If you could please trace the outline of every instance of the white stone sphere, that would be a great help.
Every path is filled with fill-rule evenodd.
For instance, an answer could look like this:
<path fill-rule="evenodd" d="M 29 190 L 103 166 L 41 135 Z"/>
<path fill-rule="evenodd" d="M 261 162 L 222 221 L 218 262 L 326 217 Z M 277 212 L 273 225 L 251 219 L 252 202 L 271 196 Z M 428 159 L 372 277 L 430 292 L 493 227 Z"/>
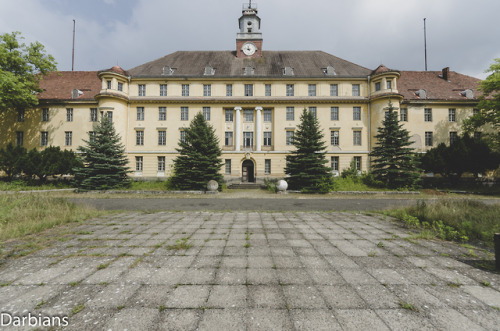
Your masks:
<path fill-rule="evenodd" d="M 210 180 L 207 184 L 207 190 L 212 192 L 217 191 L 217 190 L 219 186 L 218 182 L 214 180 Z"/>
<path fill-rule="evenodd" d="M 288 187 L 288 185 L 286 181 L 284 180 L 279 180 L 276 186 L 277 190 L 282 191 L 286 191 L 286 190 Z"/>

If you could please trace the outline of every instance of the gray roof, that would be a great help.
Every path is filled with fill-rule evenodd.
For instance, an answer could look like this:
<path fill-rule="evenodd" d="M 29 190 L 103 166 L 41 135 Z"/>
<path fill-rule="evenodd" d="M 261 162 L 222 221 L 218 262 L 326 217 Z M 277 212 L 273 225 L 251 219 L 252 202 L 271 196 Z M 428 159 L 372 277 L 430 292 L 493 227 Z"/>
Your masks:
<path fill-rule="evenodd" d="M 129 75 L 136 78 L 145 77 L 247 77 L 250 75 L 244 75 L 244 69 L 249 66 L 254 68 L 254 73 L 250 77 L 260 78 L 286 78 L 291 76 L 283 76 L 283 70 L 286 66 L 293 68 L 293 77 L 302 78 L 312 77 L 317 78 L 323 77 L 327 78 L 342 77 L 365 77 L 371 74 L 371 70 L 342 59 L 322 51 L 262 51 L 262 58 L 237 58 L 235 51 L 179 51 L 128 70 Z M 205 75 L 206 66 L 212 66 L 215 70 L 213 75 Z M 323 71 L 329 66 L 333 67 L 335 75 L 328 75 Z M 168 67 L 173 68 L 173 73 L 169 74 Z"/>

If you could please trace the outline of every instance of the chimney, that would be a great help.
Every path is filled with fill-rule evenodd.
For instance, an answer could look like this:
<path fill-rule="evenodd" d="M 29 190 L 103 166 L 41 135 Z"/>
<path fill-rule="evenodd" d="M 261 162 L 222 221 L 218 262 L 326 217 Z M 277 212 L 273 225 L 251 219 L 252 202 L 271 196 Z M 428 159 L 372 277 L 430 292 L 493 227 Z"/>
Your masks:
<path fill-rule="evenodd" d="M 449 67 L 446 67 L 442 69 L 442 78 L 446 81 L 450 80 L 449 79 Z"/>

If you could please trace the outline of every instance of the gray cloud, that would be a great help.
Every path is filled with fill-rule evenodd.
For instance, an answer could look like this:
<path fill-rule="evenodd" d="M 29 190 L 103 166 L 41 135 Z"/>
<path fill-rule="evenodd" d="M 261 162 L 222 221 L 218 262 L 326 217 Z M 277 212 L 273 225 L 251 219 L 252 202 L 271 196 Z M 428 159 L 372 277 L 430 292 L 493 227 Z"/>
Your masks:
<path fill-rule="evenodd" d="M 391 68 L 403 70 L 424 70 L 423 18 L 427 17 L 427 35 L 429 70 L 439 70 L 446 66 L 455 71 L 481 78 L 485 77 L 484 71 L 500 54 L 498 43 L 500 27 L 496 22 L 500 4 L 498 0 L 479 0 L 473 3 L 463 0 L 310 0 L 306 1 L 262 0 L 258 3 L 264 41 L 264 50 L 322 50 L 358 64 L 373 69 L 382 63 Z M 20 30 L 28 41 L 39 40 L 56 57 L 60 70 L 71 70 L 72 19 L 77 21 L 77 37 L 75 63 L 75 70 L 95 70 L 108 68 L 116 64 L 128 69 L 178 50 L 234 50 L 238 18 L 241 14 L 242 2 L 233 0 L 193 1 L 157 0 L 91 0 L 87 1 L 61 0 L 21 0 L 17 2 L 5 2 L 0 13 L 0 33 Z"/>

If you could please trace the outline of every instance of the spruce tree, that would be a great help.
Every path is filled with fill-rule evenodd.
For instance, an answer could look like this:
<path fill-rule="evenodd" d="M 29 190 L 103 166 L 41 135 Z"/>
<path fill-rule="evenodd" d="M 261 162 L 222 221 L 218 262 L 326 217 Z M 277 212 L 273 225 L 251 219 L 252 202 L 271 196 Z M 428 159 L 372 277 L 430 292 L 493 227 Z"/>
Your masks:
<path fill-rule="evenodd" d="M 292 144 L 294 145 L 295 149 L 291 154 L 286 156 L 286 162 L 285 173 L 289 176 L 287 179 L 290 189 L 299 190 L 306 192 L 310 192 L 327 193 L 332 187 L 332 178 L 331 169 L 326 166 L 327 162 L 325 155 L 326 146 L 323 140 L 324 136 L 320 129 L 318 121 L 312 113 L 304 109 L 300 119 L 301 121 L 294 135 Z"/>
<path fill-rule="evenodd" d="M 222 152 L 219 146 L 219 140 L 215 134 L 215 130 L 205 119 L 201 112 L 194 117 L 189 126 L 185 131 L 185 138 L 179 141 L 179 148 L 175 149 L 181 154 L 174 160 L 174 173 L 171 179 L 171 184 L 176 188 L 182 190 L 206 190 L 207 184 L 210 180 L 216 180 L 219 184 L 219 190 L 222 186 L 223 180 L 220 170 L 223 164 L 221 158 Z"/>
<path fill-rule="evenodd" d="M 85 146 L 79 146 L 78 149 L 82 154 L 80 158 L 84 165 L 83 167 L 78 167 L 74 169 L 77 187 L 83 190 L 101 190 L 118 188 L 127 186 L 130 182 L 128 175 L 130 171 L 127 166 L 128 160 L 125 154 L 125 149 L 119 136 L 114 129 L 112 121 L 107 117 L 103 117 L 99 123 L 94 128 L 95 136 L 89 135 L 89 140 L 84 140 Z"/>
<path fill-rule="evenodd" d="M 416 160 L 414 149 L 409 147 L 412 143 L 410 140 L 409 132 L 399 123 L 398 117 L 391 102 L 389 100 L 389 106 L 387 110 L 386 115 L 381 127 L 378 128 L 378 133 L 375 137 L 377 142 L 371 154 L 373 158 L 372 163 L 372 173 L 376 179 L 380 181 L 390 188 L 403 188 L 401 187 L 413 188 L 416 186 L 420 178 L 421 171 Z"/>

